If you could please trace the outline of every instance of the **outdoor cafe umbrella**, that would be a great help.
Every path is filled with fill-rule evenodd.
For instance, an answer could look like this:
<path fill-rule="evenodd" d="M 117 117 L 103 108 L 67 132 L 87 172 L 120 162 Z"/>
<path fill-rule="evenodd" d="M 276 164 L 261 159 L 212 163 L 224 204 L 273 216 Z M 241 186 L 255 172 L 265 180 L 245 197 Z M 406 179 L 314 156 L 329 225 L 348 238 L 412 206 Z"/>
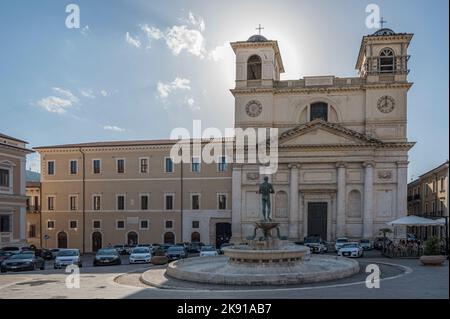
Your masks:
<path fill-rule="evenodd" d="M 393 226 L 430 226 L 445 225 L 445 221 L 444 219 L 440 220 L 436 220 L 417 216 L 413 215 L 409 215 L 409 216 L 402 217 L 393 221 L 387 223 L 388 225 Z"/>

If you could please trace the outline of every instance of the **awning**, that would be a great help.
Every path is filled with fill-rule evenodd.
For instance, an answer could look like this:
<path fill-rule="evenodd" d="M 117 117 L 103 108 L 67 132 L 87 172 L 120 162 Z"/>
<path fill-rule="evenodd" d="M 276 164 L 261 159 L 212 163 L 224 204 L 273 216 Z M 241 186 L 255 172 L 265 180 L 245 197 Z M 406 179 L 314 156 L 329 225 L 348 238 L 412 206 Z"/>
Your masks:
<path fill-rule="evenodd" d="M 445 225 L 445 219 L 436 220 L 417 216 L 413 215 L 409 215 L 409 216 L 402 217 L 393 221 L 387 223 L 388 225 L 393 226 L 402 226 L 400 225 L 407 226 L 430 226 Z"/>

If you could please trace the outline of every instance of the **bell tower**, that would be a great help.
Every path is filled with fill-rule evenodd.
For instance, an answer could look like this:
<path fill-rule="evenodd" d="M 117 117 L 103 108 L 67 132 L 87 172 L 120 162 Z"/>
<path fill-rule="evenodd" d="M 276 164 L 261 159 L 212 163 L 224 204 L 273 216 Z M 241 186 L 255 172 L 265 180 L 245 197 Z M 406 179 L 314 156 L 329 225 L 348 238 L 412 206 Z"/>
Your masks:
<path fill-rule="evenodd" d="M 362 40 L 356 66 L 360 77 L 365 78 L 368 83 L 373 82 L 406 82 L 409 70 L 408 65 L 409 56 L 408 53 L 408 47 L 414 34 L 406 33 L 396 33 L 392 30 L 388 28 L 383 28 L 370 35 L 364 36 Z"/>
<path fill-rule="evenodd" d="M 265 37 L 259 34 L 251 36 L 247 41 L 232 42 L 231 44 L 236 56 L 236 88 L 253 87 L 273 87 L 273 83 L 280 80 L 280 73 L 284 73 L 284 69 L 277 41 L 269 40 Z"/>

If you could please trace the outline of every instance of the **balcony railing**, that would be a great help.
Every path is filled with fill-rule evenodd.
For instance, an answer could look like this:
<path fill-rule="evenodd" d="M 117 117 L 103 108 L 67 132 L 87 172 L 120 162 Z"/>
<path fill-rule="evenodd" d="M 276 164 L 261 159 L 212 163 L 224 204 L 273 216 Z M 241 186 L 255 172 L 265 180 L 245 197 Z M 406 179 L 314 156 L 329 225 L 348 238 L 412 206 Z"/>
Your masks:
<path fill-rule="evenodd" d="M 27 211 L 30 212 L 39 212 L 40 210 L 40 205 L 28 205 L 27 207 Z"/>

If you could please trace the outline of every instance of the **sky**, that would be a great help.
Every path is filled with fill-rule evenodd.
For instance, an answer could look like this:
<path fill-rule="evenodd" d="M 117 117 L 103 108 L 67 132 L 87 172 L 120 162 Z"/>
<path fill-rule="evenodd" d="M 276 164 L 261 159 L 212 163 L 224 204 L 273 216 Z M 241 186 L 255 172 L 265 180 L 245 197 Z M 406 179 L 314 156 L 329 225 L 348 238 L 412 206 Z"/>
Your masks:
<path fill-rule="evenodd" d="M 264 27 L 262 35 L 278 41 L 286 71 L 282 76 L 282 80 L 314 75 L 358 76 L 354 68 L 362 36 L 375 32 L 366 26 L 366 5 L 373 3 L 379 6 L 387 27 L 397 32 L 415 33 L 409 49 L 409 81 L 414 83 L 408 94 L 408 140 L 418 142 L 410 152 L 409 179 L 414 178 L 448 159 L 449 63 L 449 4 L 447 0 L 416 1 L 412 0 L 380 1 L 347 0 L 209 1 L 81 0 L 77 1 L 45 0 L 36 1 L 14 0 L 0 0 L 0 132 L 28 141 L 29 147 L 95 141 L 169 138 L 172 129 L 176 127 L 192 128 L 192 120 L 202 120 L 202 128 L 217 127 L 222 131 L 233 126 L 234 100 L 229 90 L 234 86 L 234 54 L 228 42 L 243 40 L 256 33 L 255 28 L 260 24 Z M 80 28 L 66 28 L 66 5 L 77 4 L 80 10 Z M 27 168 L 39 171 L 38 155 L 34 154 L 28 157 Z"/>

